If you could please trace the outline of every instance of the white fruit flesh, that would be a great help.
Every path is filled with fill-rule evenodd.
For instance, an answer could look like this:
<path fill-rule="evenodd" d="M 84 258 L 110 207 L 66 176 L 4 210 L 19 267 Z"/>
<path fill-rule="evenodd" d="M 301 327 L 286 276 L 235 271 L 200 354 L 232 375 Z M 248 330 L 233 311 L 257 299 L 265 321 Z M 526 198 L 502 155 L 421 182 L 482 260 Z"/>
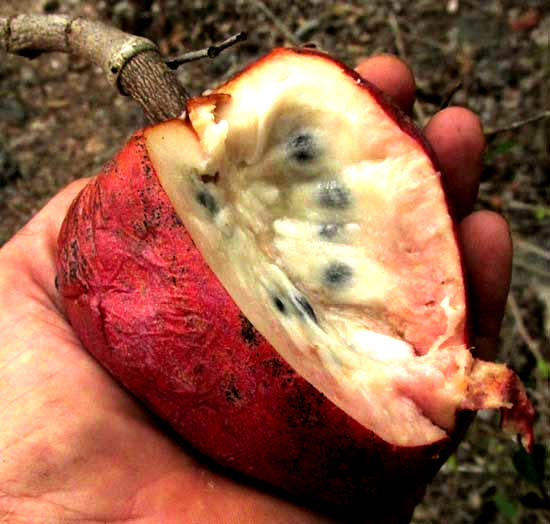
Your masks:
<path fill-rule="evenodd" d="M 190 102 L 188 122 L 174 121 L 150 129 L 147 134 L 149 152 L 162 184 L 203 256 L 246 316 L 297 372 L 347 413 L 389 443 L 410 446 L 427 444 L 444 438 L 454 425 L 456 412 L 467 395 L 473 360 L 466 347 L 465 294 L 459 254 L 439 175 L 420 142 L 402 130 L 369 92 L 335 63 L 322 57 L 280 50 L 209 96 Z"/>

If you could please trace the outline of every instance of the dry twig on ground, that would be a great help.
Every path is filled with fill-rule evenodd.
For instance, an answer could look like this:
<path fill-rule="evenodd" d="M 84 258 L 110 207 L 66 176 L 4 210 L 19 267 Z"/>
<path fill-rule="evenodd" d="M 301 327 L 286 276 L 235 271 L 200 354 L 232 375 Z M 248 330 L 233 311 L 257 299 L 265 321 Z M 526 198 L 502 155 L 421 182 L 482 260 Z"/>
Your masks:
<path fill-rule="evenodd" d="M 500 133 L 513 130 L 518 129 L 528 124 L 532 123 L 549 118 L 550 118 L 550 110 L 545 110 L 540 113 L 533 115 L 529 117 L 512 122 L 498 127 L 486 129 L 484 133 L 486 137 L 492 136 Z"/>

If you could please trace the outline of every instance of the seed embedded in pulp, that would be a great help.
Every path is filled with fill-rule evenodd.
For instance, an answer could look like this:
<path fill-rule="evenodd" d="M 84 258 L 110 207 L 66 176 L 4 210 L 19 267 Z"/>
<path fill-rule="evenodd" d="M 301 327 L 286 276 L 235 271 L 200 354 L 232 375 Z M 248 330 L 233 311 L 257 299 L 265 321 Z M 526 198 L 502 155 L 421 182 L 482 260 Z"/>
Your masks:
<path fill-rule="evenodd" d="M 306 131 L 291 136 L 287 144 L 287 150 L 289 157 L 293 160 L 300 162 L 309 162 L 315 159 L 320 155 L 319 146 L 314 136 L 310 133 Z"/>
<path fill-rule="evenodd" d="M 219 209 L 216 201 L 212 195 L 206 190 L 203 190 L 198 193 L 196 197 L 199 204 L 205 208 L 211 215 L 215 215 Z"/>
<path fill-rule="evenodd" d="M 351 267 L 346 264 L 342 263 L 332 263 L 326 268 L 324 275 L 324 279 L 326 284 L 331 287 L 340 287 L 348 283 L 351 279 L 353 275 L 353 271 Z"/>
<path fill-rule="evenodd" d="M 319 202 L 322 207 L 333 209 L 345 209 L 349 207 L 351 203 L 351 196 L 349 190 L 338 182 L 334 180 L 330 180 L 330 181 L 322 183 L 319 188 L 318 194 Z"/>
<path fill-rule="evenodd" d="M 322 225 L 319 232 L 320 236 L 326 239 L 334 239 L 334 237 L 338 234 L 340 229 L 340 224 L 328 223 Z"/>
<path fill-rule="evenodd" d="M 294 297 L 295 302 L 298 306 L 298 310 L 301 314 L 305 314 L 307 316 L 316 323 L 318 322 L 316 315 L 311 305 L 304 296 L 298 295 Z"/>
<path fill-rule="evenodd" d="M 284 314 L 286 314 L 286 308 L 284 304 L 280 298 L 278 297 L 274 297 L 273 302 L 278 311 L 279 311 Z"/>

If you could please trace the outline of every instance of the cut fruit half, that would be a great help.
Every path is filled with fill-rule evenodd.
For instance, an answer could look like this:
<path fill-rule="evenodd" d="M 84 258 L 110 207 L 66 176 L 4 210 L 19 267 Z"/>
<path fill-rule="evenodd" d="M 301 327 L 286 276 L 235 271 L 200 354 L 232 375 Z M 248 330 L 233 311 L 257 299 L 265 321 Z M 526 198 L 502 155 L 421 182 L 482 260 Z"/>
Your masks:
<path fill-rule="evenodd" d="M 469 350 L 465 288 L 457 240 L 439 175 L 429 148 L 412 124 L 357 74 L 319 52 L 278 49 L 220 88 L 189 103 L 186 119 L 161 124 L 146 131 L 147 150 L 161 183 L 200 252 L 244 314 L 292 368 L 351 417 L 390 444 L 419 447 L 446 438 L 454 428 L 457 411 L 465 409 L 505 408 L 508 427 L 523 434 L 525 447 L 531 447 L 533 410 L 517 377 L 504 366 L 474 360 Z"/>

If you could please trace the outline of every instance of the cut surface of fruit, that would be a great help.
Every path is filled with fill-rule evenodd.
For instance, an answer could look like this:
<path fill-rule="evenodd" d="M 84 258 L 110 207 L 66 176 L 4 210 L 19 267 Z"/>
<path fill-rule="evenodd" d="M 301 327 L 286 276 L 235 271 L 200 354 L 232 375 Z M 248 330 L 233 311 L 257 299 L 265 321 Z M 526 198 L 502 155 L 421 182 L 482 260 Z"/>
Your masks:
<path fill-rule="evenodd" d="M 351 417 L 389 443 L 404 446 L 426 445 L 443 439 L 453 430 L 458 409 L 512 408 L 511 388 L 500 387 L 498 396 L 471 399 L 480 386 L 467 339 L 465 287 L 455 233 L 438 171 L 428 146 L 403 115 L 398 114 L 376 89 L 344 66 L 317 52 L 278 49 L 222 87 L 190 102 L 186 118 L 146 130 L 147 149 L 163 186 L 199 250 L 242 311 L 293 368 Z M 501 375 L 509 370 L 500 365 Z"/>

